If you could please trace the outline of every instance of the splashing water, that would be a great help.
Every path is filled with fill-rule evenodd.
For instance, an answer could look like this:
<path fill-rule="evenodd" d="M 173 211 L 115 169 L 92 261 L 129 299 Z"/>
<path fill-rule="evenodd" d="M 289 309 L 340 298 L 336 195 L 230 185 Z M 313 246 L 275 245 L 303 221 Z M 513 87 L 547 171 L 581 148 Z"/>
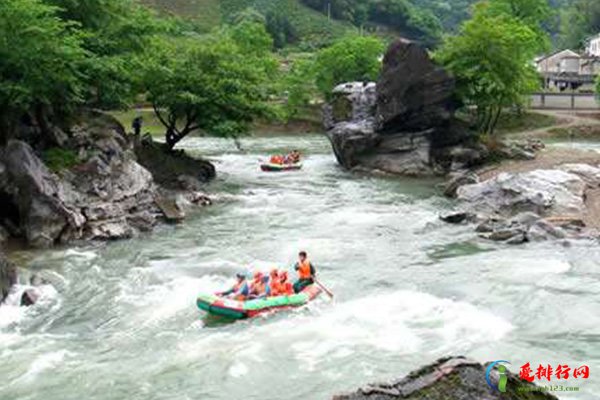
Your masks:
<path fill-rule="evenodd" d="M 242 144 L 247 153 L 239 153 L 231 142 L 211 139 L 188 139 L 184 145 L 188 150 L 212 159 L 221 174 L 209 189 L 221 201 L 211 208 L 193 212 L 183 225 L 159 227 L 154 233 L 132 240 L 63 250 L 21 253 L 22 258 L 54 275 L 53 285 L 43 290 L 41 302 L 31 308 L 0 307 L 0 399 L 233 399 L 324 399 L 372 381 L 396 378 L 443 355 L 466 354 L 481 361 L 508 359 L 515 370 L 520 363 L 589 364 L 592 371 L 600 369 L 600 250 L 595 243 L 579 242 L 567 247 L 548 242 L 509 248 L 475 239 L 471 228 L 439 223 L 437 213 L 451 205 L 437 194 L 436 181 L 375 178 L 348 174 L 338 167 L 323 136 L 306 136 L 245 139 Z M 204 316 L 194 305 L 197 293 L 223 289 L 240 268 L 290 268 L 299 249 L 307 250 L 319 271 L 321 280 L 337 294 L 334 303 L 322 296 L 308 307 L 230 324 Z M 308 155 L 302 171 L 282 174 L 260 173 L 258 159 L 296 147 Z M 581 398 L 592 399 L 600 392 L 600 380 L 581 381 Z"/>

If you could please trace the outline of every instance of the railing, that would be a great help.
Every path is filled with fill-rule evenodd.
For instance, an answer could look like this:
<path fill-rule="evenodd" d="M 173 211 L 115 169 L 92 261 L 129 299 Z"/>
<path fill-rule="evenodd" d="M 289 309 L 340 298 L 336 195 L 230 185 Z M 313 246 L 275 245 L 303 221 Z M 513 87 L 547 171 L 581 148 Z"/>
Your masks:
<path fill-rule="evenodd" d="M 534 109 L 581 110 L 600 110 L 600 100 L 596 94 L 588 93 L 565 92 L 559 93 L 543 93 L 533 93 L 531 96 L 531 102 L 530 107 Z"/>

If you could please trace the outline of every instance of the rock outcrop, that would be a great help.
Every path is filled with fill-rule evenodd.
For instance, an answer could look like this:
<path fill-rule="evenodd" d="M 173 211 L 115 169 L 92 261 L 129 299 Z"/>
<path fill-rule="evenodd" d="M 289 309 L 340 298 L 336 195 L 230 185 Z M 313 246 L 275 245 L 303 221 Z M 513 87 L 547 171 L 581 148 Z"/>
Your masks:
<path fill-rule="evenodd" d="M 486 366 L 474 361 L 461 357 L 454 357 L 439 360 L 433 364 L 424 367 L 399 380 L 387 383 L 372 384 L 360 389 L 353 393 L 333 396 L 333 400 L 389 400 L 398 399 L 415 400 L 419 399 L 440 400 L 558 400 L 555 396 L 543 391 L 535 391 L 535 385 L 521 380 L 515 375 L 508 371 L 507 376 L 506 392 L 502 392 L 492 389 L 486 382 Z M 497 385 L 499 378 L 498 372 L 494 369 L 490 375 L 490 379 L 493 385 Z"/>
<path fill-rule="evenodd" d="M 597 236 L 595 230 L 587 228 L 584 219 L 586 207 L 587 191 L 600 189 L 600 168 L 585 164 L 565 164 L 553 169 L 546 169 L 517 173 L 501 173 L 482 182 L 469 183 L 465 178 L 463 186 L 456 183 L 455 193 L 459 203 L 459 210 L 441 215 L 441 219 L 450 223 L 477 222 L 476 231 L 481 237 L 510 244 L 517 244 L 534 240 L 558 239 Z"/>
<path fill-rule="evenodd" d="M 17 270 L 14 264 L 13 264 L 6 258 L 1 249 L 0 250 L 0 305 L 8 295 L 11 289 L 17 282 Z"/>
<path fill-rule="evenodd" d="M 376 85 L 369 83 L 353 83 L 338 86 L 334 91 L 332 101 L 325 109 L 325 124 L 335 154 L 340 164 L 348 169 L 386 172 L 396 174 L 417 176 L 439 174 L 470 167 L 481 163 L 486 155 L 485 149 L 475 144 L 473 136 L 467 128 L 453 117 L 457 105 L 454 96 L 454 81 L 445 71 L 430 60 L 427 52 L 416 44 L 405 40 L 398 40 L 390 46 L 384 58 L 381 76 Z"/>
<path fill-rule="evenodd" d="M 103 240 L 128 238 L 142 231 L 149 231 L 164 216 L 156 201 L 164 195 L 156 184 L 151 172 L 138 163 L 134 150 L 134 145 L 120 124 L 113 118 L 103 114 L 90 114 L 75 123 L 67 134 L 68 138 L 57 152 L 72 161 L 72 164 L 51 170 L 42 159 L 49 149 L 35 149 L 23 140 L 11 140 L 0 151 L 0 198 L 3 204 L 3 210 L 0 214 L 0 223 L 12 236 L 23 237 L 31 246 L 44 247 L 79 239 L 88 240 L 98 239 Z"/>

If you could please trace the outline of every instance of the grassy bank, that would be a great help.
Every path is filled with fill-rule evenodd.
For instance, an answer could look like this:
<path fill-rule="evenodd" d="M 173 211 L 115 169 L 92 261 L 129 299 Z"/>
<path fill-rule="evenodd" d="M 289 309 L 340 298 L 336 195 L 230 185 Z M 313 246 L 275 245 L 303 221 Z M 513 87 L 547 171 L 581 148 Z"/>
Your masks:
<path fill-rule="evenodd" d="M 559 119 L 555 117 L 543 114 L 532 112 L 523 112 L 521 113 L 506 113 L 501 116 L 497 126 L 497 133 L 503 135 L 514 134 L 546 128 L 559 124 Z"/>
<path fill-rule="evenodd" d="M 308 107 L 303 110 L 295 117 L 288 122 L 258 121 L 251 130 L 251 134 L 255 136 L 298 134 L 323 132 L 321 112 L 321 107 L 317 105 Z M 153 136 L 159 137 L 165 135 L 165 129 L 151 109 L 145 108 L 143 109 L 132 109 L 125 111 L 115 111 L 111 113 L 125 128 L 128 132 L 132 131 L 132 121 L 138 116 L 143 117 L 143 123 L 142 134 L 150 133 Z"/>

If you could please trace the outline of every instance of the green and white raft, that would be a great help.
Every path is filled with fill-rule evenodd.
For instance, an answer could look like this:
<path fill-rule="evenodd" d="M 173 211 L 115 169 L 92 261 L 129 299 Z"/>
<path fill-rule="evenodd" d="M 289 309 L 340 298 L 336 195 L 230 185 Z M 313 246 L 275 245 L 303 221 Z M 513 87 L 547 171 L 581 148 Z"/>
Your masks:
<path fill-rule="evenodd" d="M 303 306 L 311 301 L 321 293 L 321 289 L 315 285 L 310 285 L 301 292 L 297 294 L 286 296 L 269 297 L 260 299 L 242 301 L 238 301 L 230 299 L 213 294 L 201 294 L 197 299 L 197 304 L 198 308 L 210 314 L 235 319 L 239 319 L 252 318 L 262 313 L 279 311 L 291 308 Z"/>
<path fill-rule="evenodd" d="M 290 164 L 285 164 L 265 163 L 261 164 L 261 170 L 264 172 L 276 172 L 293 171 L 302 169 L 302 164 L 303 163 L 299 162 L 298 163 Z"/>

